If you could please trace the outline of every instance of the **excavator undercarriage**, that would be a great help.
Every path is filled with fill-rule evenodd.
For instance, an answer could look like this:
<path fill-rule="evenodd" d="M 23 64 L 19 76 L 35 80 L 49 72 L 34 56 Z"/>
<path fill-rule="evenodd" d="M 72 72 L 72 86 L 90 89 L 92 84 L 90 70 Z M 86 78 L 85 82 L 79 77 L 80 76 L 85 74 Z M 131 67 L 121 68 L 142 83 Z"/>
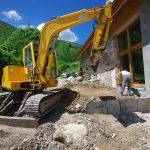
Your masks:
<path fill-rule="evenodd" d="M 5 94 L 0 96 L 0 124 L 3 124 L 11 126 L 22 127 L 35 128 L 38 126 L 43 122 L 46 117 L 43 116 L 53 117 L 53 112 L 54 112 L 58 114 L 63 112 L 68 105 L 78 96 L 79 96 L 77 92 L 71 90 L 66 88 L 61 88 L 63 89 L 56 89 L 49 91 L 45 91 L 37 93 L 30 92 L 24 93 L 26 92 L 20 92 L 16 93 L 16 92 L 7 93 Z"/>
<path fill-rule="evenodd" d="M 25 115 L 35 117 L 41 118 L 42 117 L 49 113 L 51 110 L 55 108 L 57 103 L 61 100 L 65 91 L 64 89 L 62 90 L 58 89 L 60 90 L 53 90 L 49 92 L 44 92 L 44 91 L 39 93 L 35 92 L 11 92 L 5 96 L 5 98 L 3 101 L 1 100 L 0 114 L 3 115 L 15 116 L 19 116 L 20 117 Z M 3 97 L 4 99 L 4 96 Z M 2 100 L 2 97 L 1 98 Z"/>

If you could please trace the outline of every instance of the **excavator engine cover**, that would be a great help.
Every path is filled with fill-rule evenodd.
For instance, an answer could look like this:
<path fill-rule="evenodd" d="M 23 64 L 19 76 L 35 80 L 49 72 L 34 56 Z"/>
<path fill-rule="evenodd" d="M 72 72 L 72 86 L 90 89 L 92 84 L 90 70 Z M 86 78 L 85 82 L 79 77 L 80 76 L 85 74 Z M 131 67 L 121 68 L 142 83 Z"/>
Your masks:
<path fill-rule="evenodd" d="M 26 90 L 20 86 L 22 85 L 20 84 L 25 83 L 29 83 L 28 73 L 28 69 L 23 67 L 12 65 L 8 65 L 10 66 L 6 66 L 3 70 L 2 83 L 2 87 L 11 91 L 15 91 Z"/>

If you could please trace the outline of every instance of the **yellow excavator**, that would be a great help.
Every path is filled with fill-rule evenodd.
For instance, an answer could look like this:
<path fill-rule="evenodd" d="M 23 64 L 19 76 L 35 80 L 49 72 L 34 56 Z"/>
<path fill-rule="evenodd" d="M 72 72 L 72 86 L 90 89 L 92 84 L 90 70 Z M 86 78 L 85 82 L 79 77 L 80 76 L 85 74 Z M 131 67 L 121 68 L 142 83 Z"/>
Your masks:
<path fill-rule="evenodd" d="M 23 67 L 12 65 L 6 66 L 3 70 L 2 87 L 12 92 L 4 99 L 0 106 L 0 114 L 6 114 L 13 109 L 15 110 L 17 115 L 27 115 L 37 117 L 41 117 L 45 115 L 51 111 L 54 107 L 61 99 L 63 92 L 60 90 L 52 90 L 48 92 L 44 92 L 44 89 L 51 87 L 57 87 L 58 82 L 57 77 L 58 72 L 57 65 L 57 58 L 55 50 L 54 51 L 55 42 L 60 32 L 64 30 L 84 23 L 89 21 L 94 20 L 95 26 L 92 36 L 90 39 L 90 43 L 92 48 L 91 51 L 91 62 L 93 67 L 96 67 L 100 58 L 102 52 L 105 48 L 109 33 L 110 26 L 112 21 L 111 18 L 111 14 L 112 4 L 107 4 L 107 5 L 90 9 L 86 9 L 71 13 L 57 18 L 50 21 L 45 24 L 40 32 L 40 41 L 39 45 L 36 43 L 31 42 L 23 48 L 23 61 L 24 65 Z"/>

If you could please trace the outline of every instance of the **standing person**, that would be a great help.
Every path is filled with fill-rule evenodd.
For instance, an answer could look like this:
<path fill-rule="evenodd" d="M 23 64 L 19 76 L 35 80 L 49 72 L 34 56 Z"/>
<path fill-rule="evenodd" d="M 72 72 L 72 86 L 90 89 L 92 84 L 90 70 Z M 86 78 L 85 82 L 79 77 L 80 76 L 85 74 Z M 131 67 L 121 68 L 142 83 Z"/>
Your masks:
<path fill-rule="evenodd" d="M 124 69 L 120 72 L 119 72 L 117 76 L 119 77 L 121 74 L 122 79 L 121 86 L 121 92 L 120 90 L 122 96 L 126 86 L 128 87 L 128 94 L 131 95 L 131 73 L 126 69 Z"/>

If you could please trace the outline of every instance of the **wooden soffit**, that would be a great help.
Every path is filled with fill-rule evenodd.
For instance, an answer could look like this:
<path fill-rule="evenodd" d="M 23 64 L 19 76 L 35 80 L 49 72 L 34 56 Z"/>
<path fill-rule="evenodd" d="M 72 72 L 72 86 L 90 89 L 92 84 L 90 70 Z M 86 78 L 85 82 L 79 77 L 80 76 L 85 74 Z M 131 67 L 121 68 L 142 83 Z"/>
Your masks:
<path fill-rule="evenodd" d="M 114 32 L 120 28 L 131 18 L 136 14 L 139 12 L 140 6 L 140 2 L 137 0 L 116 0 L 113 5 L 112 11 L 113 21 L 111 28 L 111 31 Z"/>

